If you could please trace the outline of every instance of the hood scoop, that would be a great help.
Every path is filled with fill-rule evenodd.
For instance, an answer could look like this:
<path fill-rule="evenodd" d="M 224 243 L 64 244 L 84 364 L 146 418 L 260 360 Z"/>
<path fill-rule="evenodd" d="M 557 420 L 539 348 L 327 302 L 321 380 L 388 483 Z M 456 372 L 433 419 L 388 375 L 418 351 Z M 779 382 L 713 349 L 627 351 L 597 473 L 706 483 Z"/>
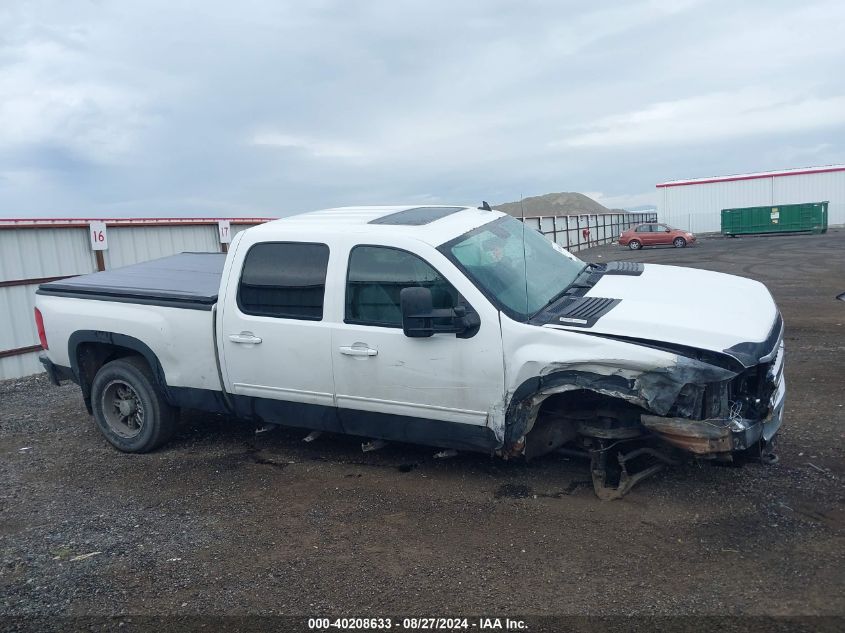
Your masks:
<path fill-rule="evenodd" d="M 608 262 L 603 272 L 606 275 L 619 275 L 640 276 L 644 271 L 644 264 L 638 262 L 624 261 L 616 261 L 612 262 Z"/>
<path fill-rule="evenodd" d="M 620 303 L 619 299 L 596 297 L 568 297 L 551 306 L 537 317 L 537 321 L 542 324 L 571 326 L 588 328 L 593 326 L 599 319 Z"/>

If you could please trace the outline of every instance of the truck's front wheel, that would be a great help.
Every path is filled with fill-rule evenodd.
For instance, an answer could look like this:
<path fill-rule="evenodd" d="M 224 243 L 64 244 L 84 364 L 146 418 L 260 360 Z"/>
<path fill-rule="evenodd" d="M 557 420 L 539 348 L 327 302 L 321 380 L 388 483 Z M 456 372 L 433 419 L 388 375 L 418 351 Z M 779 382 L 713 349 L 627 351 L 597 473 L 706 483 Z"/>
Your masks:
<path fill-rule="evenodd" d="M 109 362 L 99 369 L 93 381 L 91 398 L 95 420 L 100 431 L 115 448 L 124 452 L 141 453 L 151 451 L 165 443 L 172 435 L 176 422 L 176 410 L 166 402 L 158 387 L 146 362 L 141 357 L 126 357 Z"/>

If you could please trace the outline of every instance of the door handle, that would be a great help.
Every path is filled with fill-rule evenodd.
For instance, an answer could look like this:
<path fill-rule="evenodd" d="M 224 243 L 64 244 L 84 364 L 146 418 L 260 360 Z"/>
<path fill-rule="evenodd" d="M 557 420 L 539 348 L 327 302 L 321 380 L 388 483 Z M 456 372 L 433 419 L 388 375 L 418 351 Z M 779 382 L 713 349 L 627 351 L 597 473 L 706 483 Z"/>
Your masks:
<path fill-rule="evenodd" d="M 254 335 L 250 332 L 241 332 L 243 333 L 229 335 L 229 340 L 234 343 L 243 344 L 259 344 L 263 341 L 261 338 Z"/>
<path fill-rule="evenodd" d="M 356 344 L 352 346 L 343 346 L 339 347 L 339 351 L 344 355 L 360 357 L 369 357 L 377 355 L 377 350 L 370 348 L 364 344 Z"/>

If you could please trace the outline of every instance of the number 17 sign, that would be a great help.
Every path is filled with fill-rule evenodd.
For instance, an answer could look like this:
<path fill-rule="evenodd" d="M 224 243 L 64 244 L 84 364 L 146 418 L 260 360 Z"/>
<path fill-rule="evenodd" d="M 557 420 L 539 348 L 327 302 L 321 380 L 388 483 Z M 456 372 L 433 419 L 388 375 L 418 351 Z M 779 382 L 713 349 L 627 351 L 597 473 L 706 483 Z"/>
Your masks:
<path fill-rule="evenodd" d="M 89 223 L 89 231 L 92 251 L 108 250 L 107 231 L 105 222 L 99 221 L 94 221 Z"/>
<path fill-rule="evenodd" d="M 231 243 L 231 229 L 229 220 L 219 220 L 218 225 L 219 239 L 221 244 L 227 244 Z"/>

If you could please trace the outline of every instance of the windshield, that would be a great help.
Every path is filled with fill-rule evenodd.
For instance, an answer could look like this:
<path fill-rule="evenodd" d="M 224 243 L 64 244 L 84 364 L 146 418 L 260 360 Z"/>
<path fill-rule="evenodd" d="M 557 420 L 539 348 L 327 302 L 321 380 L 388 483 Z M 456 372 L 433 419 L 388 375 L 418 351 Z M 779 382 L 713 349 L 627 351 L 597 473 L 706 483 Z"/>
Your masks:
<path fill-rule="evenodd" d="M 526 320 L 547 305 L 565 290 L 585 267 L 585 263 L 577 259 L 533 229 L 512 217 L 503 217 L 467 233 L 441 246 L 439 250 L 455 262 L 491 301 L 513 319 Z"/>

